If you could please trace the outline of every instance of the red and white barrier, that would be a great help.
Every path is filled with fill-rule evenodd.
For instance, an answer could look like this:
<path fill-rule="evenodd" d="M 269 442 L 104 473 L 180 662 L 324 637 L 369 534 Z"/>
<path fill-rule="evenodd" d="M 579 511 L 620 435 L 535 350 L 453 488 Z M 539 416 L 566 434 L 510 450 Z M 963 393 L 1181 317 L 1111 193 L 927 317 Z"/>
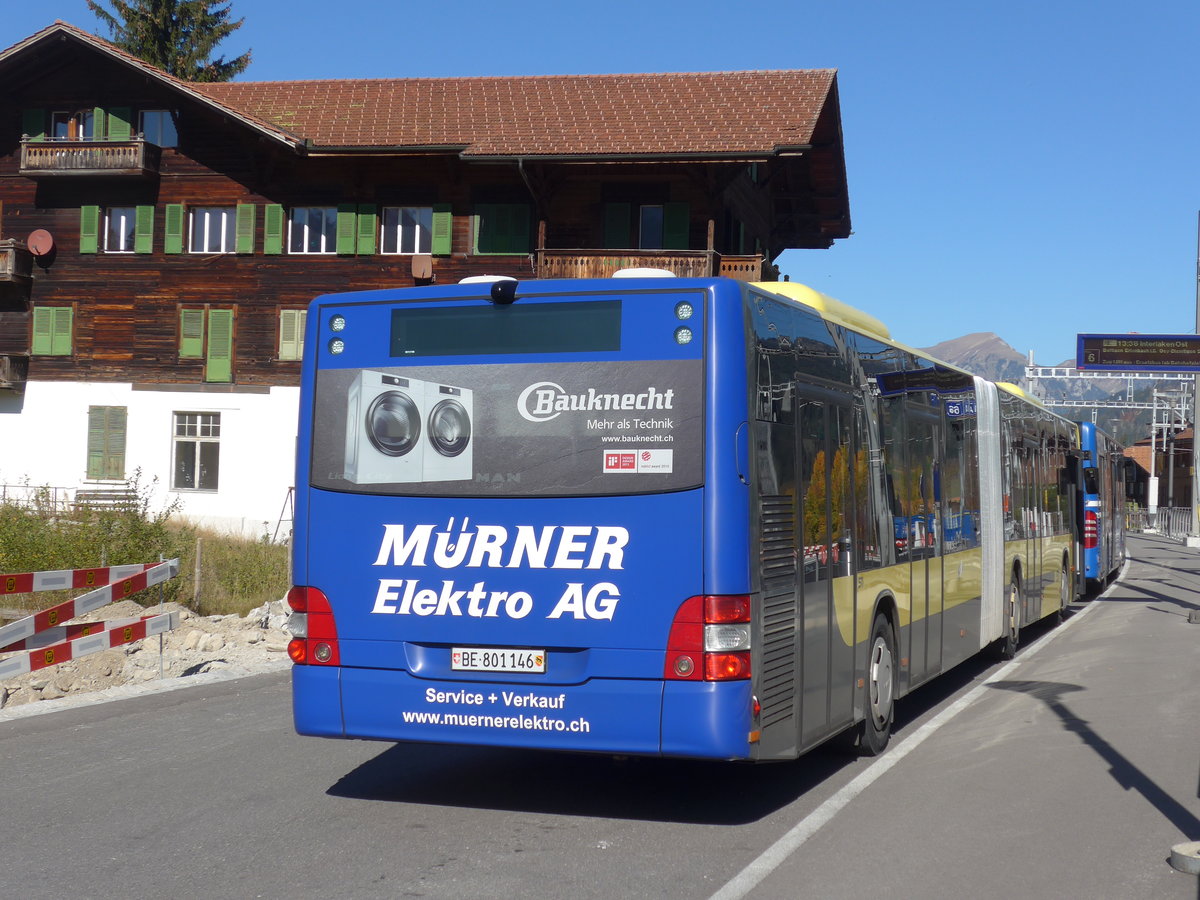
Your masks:
<path fill-rule="evenodd" d="M 74 589 L 89 588 L 106 585 L 157 566 L 162 563 L 148 563 L 109 567 L 49 571 L 30 573 L 0 575 L 0 595 L 62 589 Z"/>
<path fill-rule="evenodd" d="M 30 650 L 24 650 L 0 662 L 0 680 L 34 671 L 94 653 L 120 646 L 174 629 L 179 625 L 179 612 L 171 612 L 146 617 L 91 623 L 94 631 Z M 29 640 L 36 645 L 42 643 L 39 635 Z M 81 628 L 84 626 L 68 626 L 68 628 Z M 94 629 L 103 626 L 98 633 Z"/>
<path fill-rule="evenodd" d="M 0 679 L 17 675 L 178 628 L 179 616 L 174 613 L 108 622 L 64 625 L 70 620 L 174 577 L 179 573 L 179 559 L 166 562 L 90 569 L 68 570 L 0 576 L 0 594 L 104 585 L 81 596 L 0 627 L 0 654 L 18 651 L 16 655 L 0 662 Z"/>

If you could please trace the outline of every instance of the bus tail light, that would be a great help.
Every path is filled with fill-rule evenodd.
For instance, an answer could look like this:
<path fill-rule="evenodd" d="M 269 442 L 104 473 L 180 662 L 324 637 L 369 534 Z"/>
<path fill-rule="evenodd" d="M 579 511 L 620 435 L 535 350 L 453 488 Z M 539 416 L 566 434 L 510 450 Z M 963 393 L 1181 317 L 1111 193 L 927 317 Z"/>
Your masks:
<path fill-rule="evenodd" d="M 288 654 L 296 665 L 340 665 L 340 659 L 336 624 L 328 598 L 318 588 L 293 586 L 288 593 L 288 604 L 294 611 L 287 625 L 294 638 L 288 644 Z"/>
<path fill-rule="evenodd" d="M 1097 549 L 1099 541 L 1099 518 L 1096 512 L 1090 510 L 1085 512 L 1084 518 L 1083 539 L 1083 544 L 1085 549 Z"/>
<path fill-rule="evenodd" d="M 692 596 L 680 606 L 673 620 L 668 639 L 664 676 L 668 680 L 713 681 L 743 680 L 751 678 L 750 598 L 746 595 Z"/>

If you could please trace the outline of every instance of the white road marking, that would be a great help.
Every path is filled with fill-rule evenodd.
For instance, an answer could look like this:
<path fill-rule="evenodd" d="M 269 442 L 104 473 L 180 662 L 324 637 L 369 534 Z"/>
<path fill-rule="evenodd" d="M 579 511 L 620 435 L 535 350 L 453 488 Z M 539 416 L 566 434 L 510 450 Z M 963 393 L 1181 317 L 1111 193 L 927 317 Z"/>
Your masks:
<path fill-rule="evenodd" d="M 1013 671 L 1096 607 L 1096 598 L 1064 623 L 1025 648 L 1021 654 L 925 723 L 912 734 L 889 749 L 866 769 L 794 826 L 713 895 L 711 900 L 739 900 L 744 897 L 825 825 L 842 809 L 939 729 L 981 696 L 989 684 L 1006 679 Z"/>

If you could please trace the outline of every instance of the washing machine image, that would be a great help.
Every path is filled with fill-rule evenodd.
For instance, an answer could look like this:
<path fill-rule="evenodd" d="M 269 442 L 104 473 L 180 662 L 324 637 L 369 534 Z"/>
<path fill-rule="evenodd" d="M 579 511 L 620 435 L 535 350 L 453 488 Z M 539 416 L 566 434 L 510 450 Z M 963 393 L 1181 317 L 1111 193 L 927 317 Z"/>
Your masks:
<path fill-rule="evenodd" d="M 426 405 L 426 385 L 423 381 L 364 369 L 356 375 L 348 391 L 346 433 L 345 478 L 352 483 L 365 484 L 419 482 L 423 480 L 423 462 L 426 452 L 422 436 Z"/>
<path fill-rule="evenodd" d="M 425 482 L 467 480 L 473 478 L 472 414 L 473 397 L 472 390 L 429 382 L 425 386 L 425 398 L 426 418 L 423 478 Z"/>

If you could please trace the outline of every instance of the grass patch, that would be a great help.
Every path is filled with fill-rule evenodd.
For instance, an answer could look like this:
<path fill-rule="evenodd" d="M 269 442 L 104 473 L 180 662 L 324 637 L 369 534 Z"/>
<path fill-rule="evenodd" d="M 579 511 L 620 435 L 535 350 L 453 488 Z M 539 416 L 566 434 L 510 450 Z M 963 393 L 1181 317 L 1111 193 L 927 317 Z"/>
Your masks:
<path fill-rule="evenodd" d="M 285 597 L 289 584 L 288 546 L 203 530 L 174 519 L 175 507 L 151 509 L 148 493 L 133 478 L 129 484 L 138 499 L 126 505 L 96 509 L 65 509 L 53 503 L 49 491 L 37 492 L 26 503 L 0 502 L 0 573 L 18 573 L 154 562 L 160 559 L 180 558 L 180 575 L 164 584 L 132 596 L 145 607 L 157 604 L 160 599 L 182 603 L 202 615 L 245 614 L 264 603 Z M 59 591 L 20 595 L 0 595 L 0 607 L 30 611 L 47 608 L 83 591 Z"/>

